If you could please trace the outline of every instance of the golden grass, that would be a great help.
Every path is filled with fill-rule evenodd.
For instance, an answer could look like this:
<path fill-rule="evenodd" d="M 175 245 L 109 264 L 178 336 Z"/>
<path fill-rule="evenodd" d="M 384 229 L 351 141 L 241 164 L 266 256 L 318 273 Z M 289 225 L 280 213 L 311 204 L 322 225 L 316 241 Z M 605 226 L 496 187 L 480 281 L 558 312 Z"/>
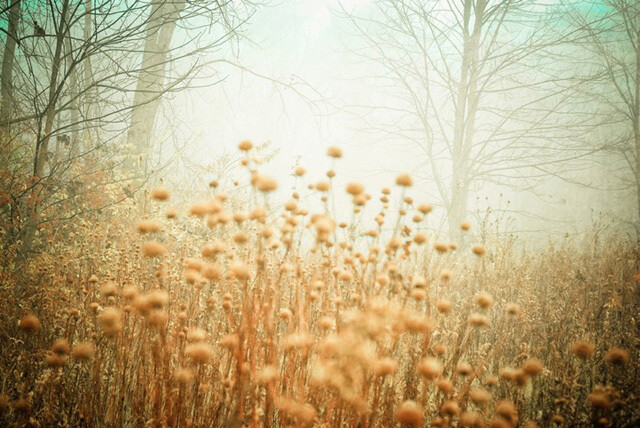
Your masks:
<path fill-rule="evenodd" d="M 232 213 L 229 200 L 212 183 L 210 199 L 193 204 L 184 217 L 166 207 L 171 195 L 164 188 L 151 192 L 154 219 L 94 223 L 78 229 L 71 241 L 51 241 L 48 250 L 18 272 L 2 271 L 0 311 L 5 321 L 0 328 L 1 358 L 0 425 L 81 426 L 359 426 L 508 426 L 631 426 L 639 421 L 638 334 L 637 315 L 640 300 L 637 247 L 616 241 L 552 248 L 535 253 L 518 253 L 506 242 L 459 244 L 437 241 L 423 226 L 433 207 L 415 203 L 403 193 L 413 180 L 406 174 L 398 177 L 395 190 L 384 189 L 380 197 L 386 208 L 374 217 L 378 228 L 360 231 L 354 223 L 337 223 L 329 214 L 330 198 L 338 196 L 331 179 L 312 186 L 327 210 L 309 214 L 295 193 L 280 213 L 266 209 L 267 194 L 278 187 L 273 179 L 254 171 L 252 204 Z M 345 191 L 353 200 L 355 222 L 369 199 L 360 183 L 350 183 Z M 246 168 L 252 168 L 250 142 L 238 147 L 247 154 Z M 334 160 L 343 155 L 337 147 L 327 153 Z M 395 208 L 388 202 L 396 196 L 399 202 Z M 465 221 L 461 234 L 472 227 Z"/>

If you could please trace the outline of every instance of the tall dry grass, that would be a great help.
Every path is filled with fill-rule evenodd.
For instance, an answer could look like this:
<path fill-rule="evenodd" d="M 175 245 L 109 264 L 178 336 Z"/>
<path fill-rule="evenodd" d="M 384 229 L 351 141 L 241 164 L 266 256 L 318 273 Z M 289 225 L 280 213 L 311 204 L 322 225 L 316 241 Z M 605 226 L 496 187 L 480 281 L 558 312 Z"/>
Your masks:
<path fill-rule="evenodd" d="M 251 144 L 241 144 L 253 192 L 238 211 L 212 181 L 209 199 L 196 203 L 181 215 L 171 208 L 171 197 L 165 189 L 154 189 L 152 215 L 132 222 L 126 216 L 63 231 L 49 239 L 47 250 L 20 271 L 3 268 L 1 280 L 0 426 L 348 426 L 369 427 L 406 425 L 413 426 L 513 427 L 518 426 L 636 426 L 640 424 L 638 363 L 640 284 L 638 247 L 616 240 L 557 246 L 536 252 L 517 252 L 509 242 L 471 242 L 472 225 L 462 223 L 459 244 L 444 243 L 425 231 L 431 207 L 411 200 L 405 193 L 413 180 L 405 174 L 379 195 L 384 209 L 374 215 L 377 229 L 359 230 L 370 197 L 358 182 L 333 190 L 335 172 L 307 187 L 326 209 L 310 214 L 297 194 L 281 209 L 269 208 L 269 194 L 278 183 L 257 171 L 250 158 Z M 352 197 L 353 221 L 339 224 L 330 216 L 333 198 Z M 343 153 L 334 147 L 329 152 L 332 165 Z M 304 169 L 295 172 L 304 182 Z"/>

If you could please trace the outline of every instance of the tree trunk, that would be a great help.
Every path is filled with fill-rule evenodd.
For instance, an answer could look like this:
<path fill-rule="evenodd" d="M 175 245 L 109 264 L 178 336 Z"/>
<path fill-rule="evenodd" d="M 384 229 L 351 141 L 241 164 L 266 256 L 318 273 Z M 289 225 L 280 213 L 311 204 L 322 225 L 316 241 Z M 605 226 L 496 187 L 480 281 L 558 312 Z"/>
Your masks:
<path fill-rule="evenodd" d="M 91 61 L 91 57 L 87 56 L 83 62 L 83 86 L 85 90 L 83 98 L 82 114 L 87 124 L 95 118 L 95 104 L 97 100 L 96 92 L 96 88 L 91 86 L 94 84 L 93 71 Z M 83 29 L 83 39 L 84 43 L 88 44 L 93 32 L 92 25 L 92 0 L 85 0 L 84 22 Z M 80 152 L 89 150 L 91 146 L 87 146 L 92 139 L 90 126 L 84 126 L 82 141 L 81 147 L 78 148 Z"/>
<path fill-rule="evenodd" d="M 478 97 L 477 87 L 478 71 L 477 62 L 480 38 L 482 30 L 483 16 L 486 0 L 480 0 L 473 6 L 473 0 L 467 0 L 464 5 L 463 22 L 463 48 L 461 70 L 456 102 L 452 157 L 452 171 L 451 192 L 447 216 L 449 231 L 451 238 L 456 238 L 459 232 L 458 225 L 466 218 L 469 192 L 470 178 L 469 164 L 473 139 L 475 131 L 475 119 L 477 111 Z M 471 14 L 472 8 L 475 12 L 473 30 L 470 29 Z"/>
<path fill-rule="evenodd" d="M 634 121 L 633 126 L 634 132 L 635 154 L 635 178 L 637 198 L 638 224 L 640 229 L 640 43 L 640 28 L 636 32 L 635 55 L 636 53 L 635 76 L 635 102 L 633 110 L 634 116 Z"/>
<path fill-rule="evenodd" d="M 164 0 L 154 0 L 152 6 L 148 23 L 144 51 L 134 98 L 130 124 L 127 137 L 128 146 L 135 148 L 130 165 L 135 167 L 139 159 L 145 160 L 151 148 L 151 140 L 154 123 L 160 104 L 164 86 L 164 81 L 170 46 L 176 23 L 185 6 L 185 1 L 168 2 Z"/>
<path fill-rule="evenodd" d="M 58 76 L 60 68 L 62 56 L 62 51 L 65 38 L 67 15 L 69 4 L 69 0 L 63 0 L 61 11 L 60 21 L 56 35 L 56 43 L 49 84 L 49 90 L 48 103 L 44 113 L 45 122 L 44 129 L 39 133 L 36 145 L 36 149 L 34 165 L 34 175 L 37 177 L 42 177 L 44 172 L 44 167 L 48 154 L 48 147 L 55 117 L 55 108 L 58 96 Z"/>
<path fill-rule="evenodd" d="M 635 177 L 636 191 L 637 203 L 638 221 L 638 225 L 637 227 L 640 231 L 640 132 L 636 132 L 635 139 L 635 156 L 636 160 L 635 165 Z"/>
<path fill-rule="evenodd" d="M 1 104 L 0 107 L 0 117 L 6 120 L 10 120 L 13 113 L 13 68 L 15 56 L 15 52 L 18 36 L 17 32 L 21 9 L 21 1 L 17 1 L 11 5 L 9 12 L 9 16 L 6 41 L 4 47 L 0 87 Z M 10 131 L 10 125 L 8 124 L 0 129 L 0 135 L 5 134 L 9 135 Z"/>
<path fill-rule="evenodd" d="M 77 70 L 73 65 L 74 60 L 72 55 L 73 49 L 73 44 L 71 35 L 69 31 L 66 38 L 67 60 L 67 67 L 71 69 L 69 77 L 69 97 L 71 101 L 69 106 L 70 110 L 70 115 L 69 119 L 71 127 L 70 128 L 70 133 L 69 146 L 63 149 L 66 151 L 71 151 L 75 156 L 78 152 L 78 126 L 79 118 L 78 101 L 77 97 L 78 93 L 78 75 Z M 67 22 L 65 26 L 70 25 Z"/>

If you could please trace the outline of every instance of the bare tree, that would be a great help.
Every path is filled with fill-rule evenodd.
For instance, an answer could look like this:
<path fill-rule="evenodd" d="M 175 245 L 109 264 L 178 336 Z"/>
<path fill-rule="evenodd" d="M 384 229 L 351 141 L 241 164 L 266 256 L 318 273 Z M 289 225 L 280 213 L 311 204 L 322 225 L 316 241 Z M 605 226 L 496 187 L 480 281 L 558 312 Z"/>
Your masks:
<path fill-rule="evenodd" d="M 173 1 L 153 0 L 151 7 L 141 65 L 132 106 L 131 122 L 127 137 L 129 144 L 145 148 L 144 154 L 148 149 L 155 118 L 159 107 L 164 86 L 165 73 L 170 46 L 177 21 L 186 5 L 185 1 Z M 159 25 L 154 22 L 161 21 Z"/>
<path fill-rule="evenodd" d="M 570 78 L 557 70 L 562 44 L 574 38 L 574 34 L 560 31 L 561 21 L 555 8 L 526 0 L 402 1 L 378 0 L 370 16 L 358 16 L 343 9 L 343 14 L 355 28 L 357 36 L 366 39 L 366 46 L 352 50 L 362 58 L 376 63 L 381 71 L 369 81 L 390 95 L 383 104 L 375 101 L 351 108 L 358 114 L 366 113 L 372 118 L 369 128 L 384 139 L 411 143 L 420 149 L 425 160 L 417 174 L 435 186 L 437 199 L 447 208 L 447 221 L 452 235 L 467 214 L 471 188 L 487 182 L 518 188 L 532 188 L 534 183 L 566 166 L 562 161 L 583 159 L 590 151 L 578 144 L 585 118 L 579 115 L 568 118 L 557 115 L 569 99 L 558 90 L 559 82 Z"/>
<path fill-rule="evenodd" d="M 570 23 L 585 35 L 573 47 L 578 53 L 576 64 L 576 80 L 585 82 L 576 96 L 582 103 L 593 107 L 593 131 L 599 133 L 604 141 L 609 155 L 613 157 L 614 170 L 618 179 L 627 190 L 632 190 L 636 197 L 638 219 L 640 220 L 640 3 L 629 0 L 607 0 L 571 4 Z"/>
<path fill-rule="evenodd" d="M 29 3 L 13 2 L 0 11 L 10 24 L 5 31 L 2 84 L 2 113 L 0 126 L 12 131 L 3 135 L 0 165 L 1 187 L 9 203 L 1 205 L 0 210 L 8 213 L 16 232 L 11 239 L 24 241 L 27 246 L 38 226 L 54 218 L 71 218 L 101 205 L 82 206 L 79 202 L 84 194 L 94 194 L 101 184 L 123 188 L 119 193 L 108 192 L 104 203 L 109 204 L 129 197 L 146 179 L 144 171 L 123 167 L 131 153 L 121 141 L 126 139 L 131 113 L 149 107 L 154 110 L 163 94 L 186 89 L 211 62 L 203 58 L 227 45 L 254 11 L 254 3 L 216 2 L 193 0 L 172 2 L 160 0 L 41 0 Z M 143 125 L 151 130 L 155 113 L 146 112 Z M 132 188 L 123 184 L 133 178 L 140 178 Z"/>
<path fill-rule="evenodd" d="M 57 90 L 60 70 L 61 66 L 64 42 L 67 31 L 66 27 L 68 18 L 69 6 L 69 0 L 63 0 L 58 22 L 53 22 L 56 26 L 55 45 L 55 49 L 51 64 L 50 78 L 48 88 L 48 97 L 46 100 L 46 106 L 43 113 L 44 125 L 40 132 L 36 143 L 34 163 L 34 175 L 38 177 L 42 177 L 44 170 L 44 165 L 48 150 L 48 145 L 50 140 L 56 114 L 55 109 L 59 95 Z"/>
<path fill-rule="evenodd" d="M 33 172 L 39 178 L 50 174 L 44 168 L 51 154 L 50 140 L 58 135 L 74 144 L 76 156 L 95 150 L 101 141 L 85 142 L 83 150 L 77 150 L 80 142 L 74 141 L 82 130 L 84 139 L 90 138 L 89 129 L 101 129 L 91 135 L 93 140 L 111 140 L 127 128 L 122 126 L 132 116 L 130 139 L 141 132 L 147 141 L 162 93 L 181 90 L 208 64 L 201 58 L 225 45 L 252 13 L 252 8 L 246 5 L 241 13 L 229 2 L 212 4 L 202 1 L 170 1 L 162 0 L 125 2 L 121 1 L 66 1 L 60 2 L 46 1 L 32 5 L 24 12 L 23 27 L 37 26 L 38 31 L 22 37 L 21 48 L 13 65 L 14 86 L 19 93 L 14 94 L 14 115 L 0 117 L 0 125 L 22 124 L 31 128 L 36 135 Z M 177 44 L 172 36 L 178 27 L 182 32 L 181 39 Z M 218 22 L 220 29 L 210 30 Z"/>
<path fill-rule="evenodd" d="M 3 12 L 8 12 L 7 30 L 4 30 L 6 36 L 2 60 L 2 69 L 0 79 L 0 95 L 1 99 L 0 110 L 0 117 L 5 118 L 10 118 L 12 114 L 13 94 L 13 72 L 16 47 L 19 39 L 18 30 L 18 26 L 21 10 L 21 0 L 10 0 L 9 4 Z M 0 133 L 4 134 L 10 131 L 4 127 L 0 127 Z"/>

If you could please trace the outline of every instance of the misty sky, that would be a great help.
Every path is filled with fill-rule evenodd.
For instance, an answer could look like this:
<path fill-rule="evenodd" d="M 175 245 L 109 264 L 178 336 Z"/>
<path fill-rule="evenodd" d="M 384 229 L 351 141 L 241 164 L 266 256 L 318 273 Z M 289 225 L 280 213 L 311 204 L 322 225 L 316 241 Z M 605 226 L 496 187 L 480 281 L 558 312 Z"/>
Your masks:
<path fill-rule="evenodd" d="M 410 172 L 418 179 L 410 194 L 417 200 L 437 204 L 435 189 L 428 183 L 419 179 L 421 164 L 424 160 L 414 146 L 389 139 L 373 144 L 373 137 L 364 132 L 365 124 L 359 116 L 339 111 L 314 107 L 293 92 L 264 79 L 222 65 L 219 72 L 224 81 L 211 87 L 183 92 L 171 100 L 171 108 L 183 114 L 185 121 L 178 125 L 177 140 L 188 141 L 189 148 L 184 154 L 201 165 L 212 163 L 218 155 L 235 154 L 238 141 L 248 139 L 257 144 L 270 141 L 279 154 L 263 168 L 280 182 L 279 201 L 286 200 L 294 182 L 291 176 L 292 166 L 298 162 L 309 169 L 307 179 L 312 182 L 322 179 L 330 164 L 325 155 L 328 146 L 337 145 L 344 149 L 345 157 L 336 164 L 338 189 L 342 191 L 345 183 L 351 180 L 361 181 L 376 200 L 382 187 L 391 185 L 398 172 Z M 361 77 L 363 66 L 347 47 L 358 42 L 346 21 L 334 12 L 340 8 L 337 0 L 286 0 L 268 7 L 260 7 L 249 23 L 246 32 L 249 40 L 240 41 L 240 63 L 257 73 L 284 81 L 296 76 L 307 82 L 335 105 L 366 104 L 376 97 L 374 90 Z M 561 238 L 566 232 L 573 233 L 601 218 L 601 212 L 613 211 L 617 217 L 633 216 L 633 203 L 626 204 L 601 191 L 577 189 L 565 183 L 552 182 L 537 191 L 537 196 L 524 192 L 512 192 L 486 183 L 470 196 L 470 207 L 475 213 L 470 220 L 478 224 L 488 206 L 500 214 L 502 227 L 524 236 L 544 230 L 543 234 Z M 367 0 L 343 2 L 349 10 L 365 13 L 370 6 Z M 345 197 L 337 207 L 339 212 L 348 215 L 349 200 Z M 171 143 L 165 143 L 164 155 L 172 156 Z M 438 226 L 440 217 L 436 213 L 433 226 Z M 330 115 L 318 115 L 323 110 L 332 110 Z M 596 168 L 592 172 L 595 181 L 600 173 Z M 304 93 L 313 95 L 309 89 L 300 87 Z"/>

